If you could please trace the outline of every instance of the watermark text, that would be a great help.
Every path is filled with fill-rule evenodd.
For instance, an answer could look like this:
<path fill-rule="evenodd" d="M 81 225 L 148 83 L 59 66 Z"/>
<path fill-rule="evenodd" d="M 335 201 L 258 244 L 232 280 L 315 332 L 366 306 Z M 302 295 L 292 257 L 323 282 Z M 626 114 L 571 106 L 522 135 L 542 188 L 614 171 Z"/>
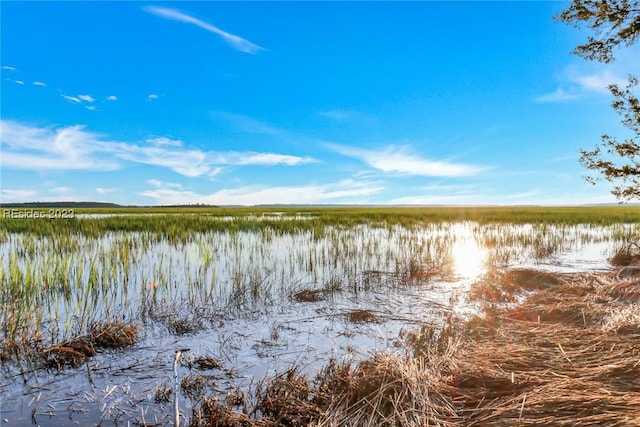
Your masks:
<path fill-rule="evenodd" d="M 75 213 L 73 209 L 50 209 L 46 210 L 32 209 L 2 209 L 2 219 L 71 219 L 75 217 Z"/>

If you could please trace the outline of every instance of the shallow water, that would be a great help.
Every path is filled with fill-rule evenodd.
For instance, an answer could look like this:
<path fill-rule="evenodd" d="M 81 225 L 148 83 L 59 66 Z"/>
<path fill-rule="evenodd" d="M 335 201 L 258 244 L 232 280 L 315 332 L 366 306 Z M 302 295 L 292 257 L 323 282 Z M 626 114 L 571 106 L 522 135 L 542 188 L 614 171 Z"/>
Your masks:
<path fill-rule="evenodd" d="M 302 372 L 313 374 L 331 358 L 359 361 L 377 351 L 406 352 L 401 335 L 421 323 L 438 323 L 445 312 L 467 310 L 463 291 L 491 268 L 527 267 L 562 272 L 610 269 L 607 260 L 628 236 L 638 232 L 637 225 L 587 226 L 480 225 L 467 222 L 426 225 L 420 227 L 328 227 L 324 230 L 277 233 L 268 228 L 250 232 L 215 232 L 194 234 L 187 241 L 174 243 L 142 234 L 113 233 L 94 240 L 75 235 L 68 241 L 10 234 L 0 245 L 6 287 L 18 270 L 22 281 L 33 282 L 32 322 L 41 322 L 44 336 L 60 341 L 82 332 L 92 321 L 123 318 L 138 325 L 141 334 L 134 348 L 100 353 L 82 366 L 55 373 L 43 371 L 23 372 L 14 364 L 3 365 L 1 409 L 6 426 L 31 424 L 34 409 L 36 422 L 43 425 L 97 425 L 123 425 L 133 421 L 171 424 L 173 405 L 153 402 L 157 385 L 173 386 L 173 360 L 176 350 L 189 348 L 184 357 L 214 356 L 224 368 L 201 372 L 182 364 L 178 375 L 208 374 L 212 393 L 248 389 L 262 378 L 296 365 Z M 377 316 L 378 322 L 354 323 L 345 314 L 362 308 Z M 297 301 L 295 293 L 304 289 L 318 291 L 319 301 Z M 188 417 L 192 402 L 183 396 L 179 404 Z M 175 333 L 180 321 L 193 328 L 185 334 Z M 12 314 L 5 303 L 2 315 Z"/>

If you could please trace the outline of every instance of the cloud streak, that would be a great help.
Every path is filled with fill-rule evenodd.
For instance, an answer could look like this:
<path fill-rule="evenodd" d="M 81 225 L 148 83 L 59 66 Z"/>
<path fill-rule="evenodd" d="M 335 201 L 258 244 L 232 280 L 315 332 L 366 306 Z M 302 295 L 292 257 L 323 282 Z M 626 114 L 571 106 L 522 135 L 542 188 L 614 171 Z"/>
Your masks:
<path fill-rule="evenodd" d="M 370 166 L 385 173 L 394 173 L 434 177 L 456 177 L 474 175 L 487 168 L 465 164 L 427 159 L 410 153 L 404 148 L 399 148 L 392 145 L 380 150 L 371 150 L 329 143 L 324 145 L 329 149 L 340 154 L 358 159 Z"/>
<path fill-rule="evenodd" d="M 579 95 L 575 93 L 568 93 L 565 89 L 561 88 L 557 88 L 555 91 L 535 98 L 535 101 L 543 103 L 552 102 L 561 102 L 575 99 L 579 97 Z"/>
<path fill-rule="evenodd" d="M 26 189 L 2 189 L 0 192 L 2 202 L 19 202 L 31 199 L 34 200 L 37 194 L 36 190 Z"/>
<path fill-rule="evenodd" d="M 0 160 L 0 165 L 4 168 L 8 168 L 28 170 L 112 170 L 117 168 L 118 164 L 112 159 L 105 159 L 98 154 L 111 143 L 101 141 L 98 135 L 87 132 L 80 126 L 71 126 L 57 129 L 29 127 L 16 122 L 4 120 L 0 122 L 1 133 L 0 146 L 2 146 L 2 156 Z"/>
<path fill-rule="evenodd" d="M 144 164 L 167 168 L 181 175 L 189 177 L 214 176 L 221 172 L 221 166 L 294 166 L 316 162 L 314 158 L 274 153 L 254 152 L 226 152 L 206 151 L 185 147 L 182 141 L 165 138 L 152 138 L 139 143 L 131 143 L 107 140 L 104 136 L 88 131 L 82 126 L 70 126 L 58 128 L 41 128 L 28 126 L 14 121 L 0 120 L 2 154 L 0 164 L 4 168 L 27 170 L 110 170 L 119 169 L 123 162 Z"/>
<path fill-rule="evenodd" d="M 213 25 L 174 9 L 163 7 L 150 6 L 143 9 L 147 12 L 163 18 L 177 21 L 194 25 L 219 36 L 227 43 L 235 49 L 248 54 L 256 54 L 261 50 L 265 50 L 265 49 L 239 36 L 227 32 Z"/>
<path fill-rule="evenodd" d="M 544 103 L 563 102 L 580 98 L 593 94 L 598 95 L 609 94 L 609 85 L 614 84 L 622 85 L 626 81 L 621 77 L 608 70 L 604 70 L 599 72 L 590 74 L 581 74 L 574 72 L 565 72 L 565 79 L 569 82 L 565 85 L 559 87 L 554 91 L 534 98 L 534 101 Z"/>
<path fill-rule="evenodd" d="M 199 194 L 190 190 L 184 190 L 180 185 L 161 182 L 157 180 L 151 180 L 150 185 L 154 188 L 138 193 L 139 195 L 153 199 L 158 204 L 164 205 L 175 204 L 193 204 L 200 203 L 216 205 L 247 205 L 270 204 L 301 204 L 339 202 L 347 200 L 351 203 L 357 200 L 362 203 L 367 203 L 367 196 L 381 192 L 383 188 L 378 182 L 370 181 L 364 181 L 344 180 L 332 183 L 315 185 L 263 187 L 247 186 L 229 189 L 223 189 L 210 194 Z"/>

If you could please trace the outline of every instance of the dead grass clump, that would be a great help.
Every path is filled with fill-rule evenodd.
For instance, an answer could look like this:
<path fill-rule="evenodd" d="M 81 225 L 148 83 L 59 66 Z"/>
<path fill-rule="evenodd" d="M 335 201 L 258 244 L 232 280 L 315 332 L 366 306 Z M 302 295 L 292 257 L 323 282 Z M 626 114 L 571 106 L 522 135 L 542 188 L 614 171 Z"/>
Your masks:
<path fill-rule="evenodd" d="M 514 287 L 527 291 L 535 291 L 542 290 L 559 285 L 564 284 L 565 282 L 560 274 L 535 270 L 533 269 L 514 269 L 504 272 L 504 279 L 514 285 Z"/>
<path fill-rule="evenodd" d="M 465 344 L 446 367 L 450 379 L 448 393 L 460 408 L 466 424 L 493 425 L 515 425 L 519 423 L 537 425 L 568 425 L 605 424 L 615 421 L 620 425 L 639 425 L 638 422 L 627 424 L 624 420 L 640 420 L 640 393 L 637 388 L 637 380 L 640 376 L 640 367 L 637 360 L 640 352 L 637 336 L 633 339 L 605 333 L 597 326 L 581 332 L 570 326 L 517 322 L 513 324 L 504 324 L 496 334 L 496 340 Z"/>
<path fill-rule="evenodd" d="M 18 341 L 6 338 L 4 338 L 0 343 L 0 361 L 4 363 L 9 361 L 16 360 L 20 357 L 20 353 L 25 351 L 28 346 Z"/>
<path fill-rule="evenodd" d="M 222 405 L 216 398 L 203 397 L 198 408 L 193 408 L 193 416 L 191 420 L 190 427 L 274 427 L 277 425 L 267 420 L 260 420 L 250 417 L 246 414 Z"/>
<path fill-rule="evenodd" d="M 240 392 L 236 393 L 235 392 L 231 392 L 224 398 L 225 404 L 229 407 L 237 407 L 242 406 L 245 404 L 244 393 Z"/>
<path fill-rule="evenodd" d="M 613 282 L 601 287 L 600 293 L 604 299 L 613 299 L 621 303 L 640 303 L 640 280 L 637 279 L 633 280 L 622 280 Z"/>
<path fill-rule="evenodd" d="M 525 292 L 545 290 L 554 288 L 566 283 L 560 274 L 539 271 L 531 269 L 513 269 L 505 272 L 491 271 L 479 280 L 471 285 L 469 296 L 471 301 L 480 301 L 492 303 L 511 303 L 516 302 L 518 297 Z"/>
<path fill-rule="evenodd" d="M 195 319 L 189 319 L 175 318 L 167 321 L 167 327 L 171 333 L 178 335 L 192 334 L 197 332 L 203 328 L 203 327 L 200 321 Z"/>
<path fill-rule="evenodd" d="M 295 293 L 293 296 L 293 300 L 300 302 L 317 302 L 323 300 L 325 297 L 325 292 L 322 290 L 318 290 L 306 289 Z"/>
<path fill-rule="evenodd" d="M 426 359 L 407 358 L 386 354 L 379 354 L 354 366 L 331 361 L 311 383 L 308 378 L 291 369 L 275 377 L 264 379 L 258 392 L 258 410 L 263 414 L 264 418 L 279 426 L 297 426 L 310 425 L 323 427 L 352 426 L 454 426 L 457 413 L 448 398 L 440 392 L 442 379 L 436 370 L 426 364 Z"/>
<path fill-rule="evenodd" d="M 156 403 L 166 403 L 170 402 L 173 391 L 171 387 L 157 386 L 154 393 L 154 399 Z"/>
<path fill-rule="evenodd" d="M 42 358 L 44 366 L 48 368 L 55 368 L 59 370 L 66 366 L 74 367 L 86 361 L 97 354 L 93 344 L 85 335 L 56 344 L 50 346 L 41 351 L 40 356 Z"/>
<path fill-rule="evenodd" d="M 491 271 L 477 281 L 471 284 L 469 294 L 469 299 L 472 301 L 480 301 L 498 304 L 499 303 L 516 302 L 516 289 L 512 287 L 509 283 L 504 281 L 502 273 Z"/>
<path fill-rule="evenodd" d="M 465 425 L 517 425 L 521 424 L 542 425 L 640 425 L 640 393 L 637 380 L 640 376 L 640 308 L 633 304 L 621 303 L 617 297 L 625 291 L 607 276 L 565 275 L 563 286 L 551 287 L 529 295 L 515 307 L 497 309 L 493 319 L 474 320 L 492 333 L 471 339 L 465 334 L 463 343 L 445 367 L 442 374 L 450 378 L 447 394 L 460 409 Z"/>
<path fill-rule="evenodd" d="M 374 313 L 369 310 L 363 309 L 359 309 L 350 312 L 346 314 L 348 320 L 353 323 L 377 323 L 381 321 Z"/>
<path fill-rule="evenodd" d="M 508 319 L 532 322 L 539 322 L 570 325 L 577 327 L 587 327 L 601 324 L 604 317 L 611 311 L 607 305 L 594 303 L 587 301 L 574 301 L 570 300 L 562 301 L 561 299 L 551 298 L 545 301 L 540 298 L 543 295 L 538 295 L 537 301 L 528 301 L 521 305 L 505 310 L 504 316 Z"/>
<path fill-rule="evenodd" d="M 88 337 L 96 346 L 102 348 L 121 348 L 133 345 L 137 336 L 138 330 L 136 325 L 122 322 L 101 322 L 90 325 Z"/>
<path fill-rule="evenodd" d="M 193 399 L 197 399 L 201 397 L 204 393 L 208 384 L 207 377 L 199 374 L 189 374 L 183 376 L 181 382 L 181 389 L 186 396 Z"/>
<path fill-rule="evenodd" d="M 205 370 L 222 369 L 223 367 L 219 360 L 211 356 L 200 356 L 189 359 L 186 363 L 189 368 L 194 367 L 199 370 Z"/>
<path fill-rule="evenodd" d="M 611 311 L 609 315 L 605 319 L 603 326 L 603 330 L 605 331 L 623 335 L 640 335 L 640 307 L 636 304 L 622 306 Z"/>
<path fill-rule="evenodd" d="M 399 282 L 404 285 L 411 285 L 420 284 L 425 282 L 436 276 L 445 276 L 450 274 L 450 265 L 435 266 L 427 265 L 420 260 L 412 259 L 407 267 L 398 274 Z"/>
<path fill-rule="evenodd" d="M 379 354 L 349 370 L 333 370 L 325 381 L 336 385 L 335 374 L 340 375 L 338 384 L 343 386 L 333 390 L 331 402 L 318 425 L 325 426 L 359 425 L 392 426 L 424 426 L 429 425 L 440 426 L 455 425 L 457 414 L 449 399 L 440 392 L 442 380 L 438 372 L 426 365 L 424 359 L 407 358 L 386 354 Z"/>
<path fill-rule="evenodd" d="M 640 262 L 640 247 L 637 243 L 633 242 L 628 242 L 627 244 L 621 246 L 617 249 L 615 254 L 610 258 L 609 257 L 609 262 L 614 266 L 622 267 L 631 265 Z"/>
<path fill-rule="evenodd" d="M 448 354 L 459 339 L 462 334 L 470 337 L 475 334 L 482 335 L 490 329 L 489 325 L 484 325 L 485 319 L 478 316 L 474 317 L 475 321 L 465 323 L 451 315 L 447 315 L 444 324 L 440 326 L 430 325 L 422 325 L 407 334 L 406 342 L 413 350 L 414 356 L 423 358 L 426 357 L 432 358 L 433 355 L 444 355 Z M 482 328 L 486 330 L 479 331 Z"/>
<path fill-rule="evenodd" d="M 272 378 L 266 378 L 260 383 L 256 393 L 258 403 L 256 407 L 262 414 L 273 421 L 275 425 L 284 426 L 300 426 L 307 425 L 313 421 L 318 420 L 322 413 L 321 409 L 313 400 L 312 388 L 309 379 L 294 368 L 292 368 Z"/>
<path fill-rule="evenodd" d="M 54 368 L 61 369 L 66 366 L 73 367 L 96 355 L 99 348 L 119 348 L 133 345 L 137 334 L 137 326 L 120 322 L 104 322 L 91 324 L 87 334 L 74 337 L 58 343 L 49 343 L 40 332 L 32 333 L 25 333 L 17 339 L 10 340 L 6 338 L 0 342 L 0 358 L 1 362 L 22 361 L 28 361 L 34 369 L 45 368 Z"/>

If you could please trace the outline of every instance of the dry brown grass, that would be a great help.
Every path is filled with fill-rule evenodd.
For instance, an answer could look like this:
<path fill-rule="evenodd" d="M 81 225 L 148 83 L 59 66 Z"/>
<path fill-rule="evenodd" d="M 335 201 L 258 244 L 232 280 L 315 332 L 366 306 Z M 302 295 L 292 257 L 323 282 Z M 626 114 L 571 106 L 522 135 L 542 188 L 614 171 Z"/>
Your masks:
<path fill-rule="evenodd" d="M 319 390 L 323 390 L 323 384 L 327 384 L 324 389 L 328 396 L 323 398 L 329 403 L 316 425 L 326 427 L 350 425 L 363 426 L 448 426 L 455 425 L 455 421 L 458 416 L 450 398 L 442 393 L 443 378 L 440 374 L 439 365 L 436 361 L 385 354 L 378 354 L 370 360 L 364 361 L 349 369 L 343 365 L 325 372 L 325 377 L 321 379 Z"/>
<path fill-rule="evenodd" d="M 89 332 L 89 338 L 97 347 L 106 348 L 121 348 L 133 345 L 138 334 L 138 330 L 136 325 L 122 322 L 101 322 L 91 325 Z"/>
<path fill-rule="evenodd" d="M 636 264 L 640 261 L 640 247 L 637 243 L 629 241 L 625 244 L 619 247 L 614 255 L 610 259 L 609 257 L 609 262 L 614 266 L 622 267 L 631 265 Z"/>
<path fill-rule="evenodd" d="M 293 300 L 300 302 L 317 302 L 326 299 L 326 292 L 322 290 L 310 289 L 304 289 L 293 294 Z"/>
<path fill-rule="evenodd" d="M 515 302 L 519 296 L 525 292 L 536 291 L 542 290 L 566 284 L 562 277 L 551 273 L 528 269 L 514 269 L 503 272 L 499 271 L 491 271 L 479 280 L 471 285 L 469 296 L 470 301 L 479 301 L 493 303 Z"/>
<path fill-rule="evenodd" d="M 197 356 L 186 360 L 186 364 L 189 368 L 194 367 L 199 370 L 204 370 L 223 369 L 222 363 L 217 359 L 211 356 Z"/>
<path fill-rule="evenodd" d="M 167 320 L 167 327 L 170 332 L 176 335 L 193 334 L 205 328 L 199 319 L 177 318 Z"/>
<path fill-rule="evenodd" d="M 173 392 L 172 388 L 160 385 L 158 386 L 157 386 L 154 392 L 154 401 L 157 403 L 169 403 L 171 399 Z"/>
<path fill-rule="evenodd" d="M 31 369 L 46 368 L 54 368 L 59 370 L 65 367 L 73 367 L 85 362 L 90 358 L 96 355 L 98 350 L 128 347 L 134 344 L 138 334 L 138 330 L 136 325 L 119 322 L 105 322 L 94 323 L 90 326 L 87 334 L 74 337 L 58 343 L 44 344 L 42 337 L 37 334 L 32 336 L 28 335 L 23 336 L 19 341 L 3 341 L 1 345 L 0 356 L 3 362 L 10 362 L 20 360 L 30 363 Z"/>
<path fill-rule="evenodd" d="M 613 281 L 610 276 L 567 275 L 561 278 L 566 284 L 532 294 L 515 307 L 501 309 L 491 318 L 485 317 L 483 326 L 492 334 L 479 334 L 480 339 L 462 341 L 447 367 L 446 374 L 451 377 L 448 393 L 458 407 L 466 425 L 640 425 L 640 309 L 625 302 L 624 289 L 635 295 L 635 285 Z"/>
<path fill-rule="evenodd" d="M 354 310 L 347 313 L 345 315 L 348 320 L 353 323 L 378 323 L 380 320 L 372 311 L 364 309 L 357 309 L 359 310 Z"/>
<path fill-rule="evenodd" d="M 615 280 L 614 274 L 586 275 L 553 275 L 522 270 L 503 274 L 495 288 L 505 289 L 505 284 L 515 292 L 530 291 L 518 304 L 500 305 L 491 300 L 484 314 L 467 321 L 450 316 L 442 328 L 424 327 L 407 336 L 415 354 L 409 358 L 381 353 L 355 365 L 331 362 L 312 380 L 293 369 L 263 380 L 255 392 L 256 408 L 248 414 L 234 410 L 216 401 L 206 400 L 198 411 L 198 423 L 192 426 L 306 426 L 327 427 L 350 426 L 484 426 L 545 425 L 569 426 L 582 425 L 640 426 L 640 308 L 637 304 L 640 280 Z"/>
<path fill-rule="evenodd" d="M 66 366 L 76 366 L 86 361 L 91 357 L 95 356 L 97 353 L 93 344 L 86 336 L 82 336 L 59 343 L 50 346 L 42 350 L 39 354 L 44 366 L 48 368 L 55 368 L 59 370 Z"/>
<path fill-rule="evenodd" d="M 191 427 L 275 427 L 277 425 L 268 420 L 259 420 L 244 413 L 230 408 L 222 404 L 217 398 L 203 397 L 199 406 L 193 410 L 193 416 L 189 425 Z"/>

